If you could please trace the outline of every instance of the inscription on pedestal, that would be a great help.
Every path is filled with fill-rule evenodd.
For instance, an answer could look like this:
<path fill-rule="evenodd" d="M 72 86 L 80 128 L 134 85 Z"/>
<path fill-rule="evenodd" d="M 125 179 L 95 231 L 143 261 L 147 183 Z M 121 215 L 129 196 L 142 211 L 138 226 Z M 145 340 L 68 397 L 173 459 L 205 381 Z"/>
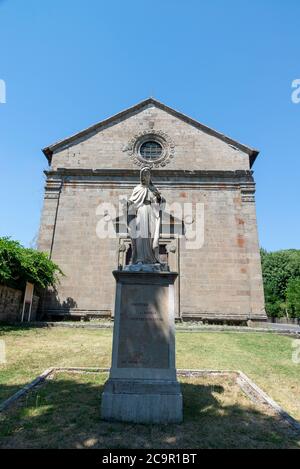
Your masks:
<path fill-rule="evenodd" d="M 118 359 L 118 368 L 158 368 L 163 369 L 169 367 L 169 343 L 168 292 L 168 287 L 150 285 L 127 285 L 126 289 L 122 290 L 121 303 L 119 336 Z"/>

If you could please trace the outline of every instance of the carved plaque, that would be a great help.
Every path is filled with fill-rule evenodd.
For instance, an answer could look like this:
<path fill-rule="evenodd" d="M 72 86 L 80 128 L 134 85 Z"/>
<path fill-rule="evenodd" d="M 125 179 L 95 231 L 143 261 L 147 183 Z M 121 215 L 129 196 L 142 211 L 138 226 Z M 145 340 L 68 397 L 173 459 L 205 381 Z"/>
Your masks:
<path fill-rule="evenodd" d="M 169 310 L 168 287 L 157 285 L 127 285 L 122 286 L 119 336 L 118 359 L 118 368 L 159 368 L 161 369 L 169 367 L 169 342 L 170 336 L 168 312 Z"/>

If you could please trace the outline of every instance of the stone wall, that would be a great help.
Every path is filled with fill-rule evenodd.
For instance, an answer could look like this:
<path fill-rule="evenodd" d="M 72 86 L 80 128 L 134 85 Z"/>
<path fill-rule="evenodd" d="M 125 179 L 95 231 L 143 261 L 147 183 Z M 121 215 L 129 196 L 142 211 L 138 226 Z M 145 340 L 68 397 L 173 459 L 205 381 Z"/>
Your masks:
<path fill-rule="evenodd" d="M 0 321 L 9 322 L 18 322 L 21 318 L 22 299 L 23 295 L 22 291 L 14 289 L 4 286 L 0 286 Z"/>
<path fill-rule="evenodd" d="M 211 176 L 210 187 L 198 180 L 198 187 L 191 187 L 191 181 L 177 179 L 177 189 L 170 184 L 166 184 L 161 176 L 156 183 L 164 196 L 170 204 L 175 201 L 199 203 L 203 205 L 204 221 L 204 243 L 196 249 L 188 249 L 184 239 L 180 239 L 179 250 L 180 313 L 183 317 L 215 319 L 221 318 L 242 320 L 265 317 L 260 261 L 256 225 L 254 195 L 249 196 L 249 184 L 253 188 L 253 183 L 249 182 L 246 193 L 239 180 L 221 184 Z M 117 184 L 104 184 L 91 176 L 84 181 L 75 176 L 65 182 L 59 193 L 59 207 L 56 214 L 56 222 L 52 245 L 52 258 L 62 269 L 65 275 L 61 280 L 57 295 L 49 294 L 45 304 L 46 309 L 78 313 L 109 315 L 113 309 L 115 283 L 111 272 L 118 267 L 118 239 L 98 239 L 96 232 L 97 223 L 103 218 L 96 211 L 100 203 L 113 203 L 117 208 L 119 196 L 130 195 L 133 183 L 118 189 Z M 48 235 L 48 229 L 44 239 L 43 250 L 48 249 L 45 240 Z"/>
<path fill-rule="evenodd" d="M 23 292 L 20 290 L 14 289 L 6 286 L 0 285 L 0 322 L 17 322 L 21 321 L 22 310 L 23 302 Z M 38 309 L 39 297 L 34 295 L 33 300 L 31 315 L 31 319 L 32 321 L 36 319 L 37 311 Z"/>

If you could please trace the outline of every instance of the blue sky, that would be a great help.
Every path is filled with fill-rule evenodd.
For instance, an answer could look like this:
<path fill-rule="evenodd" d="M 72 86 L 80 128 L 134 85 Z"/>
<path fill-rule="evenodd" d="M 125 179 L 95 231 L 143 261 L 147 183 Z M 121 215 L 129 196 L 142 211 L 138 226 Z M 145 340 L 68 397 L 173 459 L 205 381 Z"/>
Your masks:
<path fill-rule="evenodd" d="M 44 184 L 43 170 L 47 167 L 41 148 L 107 117 L 147 97 L 152 96 L 235 139 L 261 151 L 254 168 L 257 185 L 257 209 L 260 244 L 269 250 L 300 247 L 300 221 L 299 217 L 300 185 L 299 137 L 300 105 L 291 102 L 292 81 L 300 77 L 300 0 L 109 0 L 0 0 L 0 79 L 5 80 L 7 91 L 6 104 L 0 104 L 0 235 L 9 235 L 29 247 L 38 231 Z"/>

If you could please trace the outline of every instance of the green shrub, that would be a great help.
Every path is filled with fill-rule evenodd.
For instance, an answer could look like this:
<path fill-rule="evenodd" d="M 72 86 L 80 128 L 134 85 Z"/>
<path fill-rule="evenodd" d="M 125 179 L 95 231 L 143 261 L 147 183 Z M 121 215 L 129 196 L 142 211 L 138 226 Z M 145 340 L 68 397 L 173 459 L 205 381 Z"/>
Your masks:
<path fill-rule="evenodd" d="M 24 248 L 18 241 L 14 241 L 7 237 L 2 237 L 0 240 L 0 283 L 11 287 L 23 289 L 27 281 L 32 283 L 41 288 L 45 288 L 49 286 L 55 287 L 59 280 L 59 275 L 64 275 L 58 265 L 51 261 L 46 253 L 40 252 L 33 249 Z"/>

